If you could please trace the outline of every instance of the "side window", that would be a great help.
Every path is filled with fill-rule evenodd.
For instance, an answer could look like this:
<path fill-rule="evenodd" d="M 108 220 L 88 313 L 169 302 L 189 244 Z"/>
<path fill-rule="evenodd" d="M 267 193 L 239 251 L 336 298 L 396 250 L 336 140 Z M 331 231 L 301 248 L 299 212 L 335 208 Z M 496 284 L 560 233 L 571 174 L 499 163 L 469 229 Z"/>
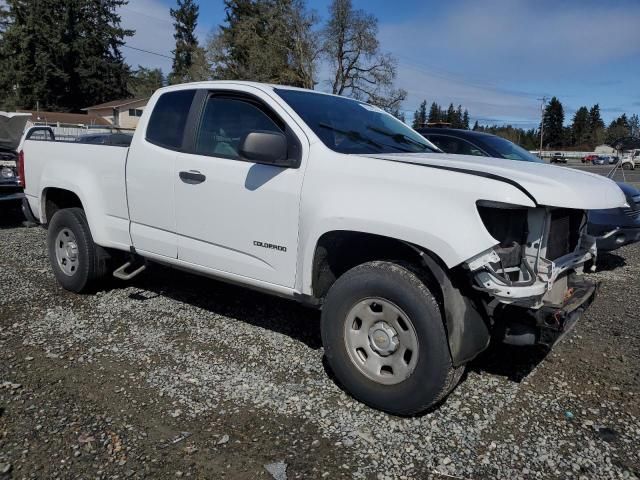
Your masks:
<path fill-rule="evenodd" d="M 155 105 L 148 124 L 146 134 L 146 139 L 152 143 L 171 149 L 181 149 L 184 131 L 195 90 L 181 90 L 162 94 Z"/>
<path fill-rule="evenodd" d="M 465 140 L 453 137 L 442 135 L 429 135 L 427 138 L 446 153 L 453 154 L 479 156 L 487 156 L 484 152 L 471 143 Z"/>
<path fill-rule="evenodd" d="M 236 159 L 240 158 L 238 150 L 242 138 L 250 132 L 259 130 L 283 133 L 282 129 L 258 106 L 252 102 L 237 98 L 212 96 L 207 101 L 196 140 L 196 154 Z"/>

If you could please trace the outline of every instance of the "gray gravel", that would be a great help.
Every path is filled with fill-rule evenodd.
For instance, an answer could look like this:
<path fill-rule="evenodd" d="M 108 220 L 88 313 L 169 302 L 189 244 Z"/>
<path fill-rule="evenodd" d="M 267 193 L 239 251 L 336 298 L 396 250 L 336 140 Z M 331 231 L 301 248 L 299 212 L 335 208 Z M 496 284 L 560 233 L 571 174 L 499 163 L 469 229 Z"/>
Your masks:
<path fill-rule="evenodd" d="M 78 296 L 62 291 L 54 282 L 44 251 L 45 231 L 8 224 L 0 232 L 3 256 L 0 263 L 0 409 L 0 476 L 28 477 L 36 472 L 38 460 L 21 435 L 42 424 L 48 436 L 69 427 L 69 417 L 56 426 L 46 413 L 21 419 L 20 401 L 38 411 L 48 377 L 64 383 L 68 395 L 75 394 L 81 416 L 75 430 L 102 431 L 93 441 L 75 436 L 64 467 L 47 467 L 52 476 L 144 476 L 144 472 L 163 472 L 167 476 L 204 476 L 205 467 L 191 458 L 234 451 L 230 465 L 209 465 L 209 472 L 227 473 L 230 478 L 268 478 L 405 478 L 640 478 L 639 346 L 638 329 L 640 248 L 633 245 L 603 259 L 603 270 L 594 276 L 605 282 L 599 299 L 574 331 L 544 359 L 538 350 L 496 348 L 472 364 L 459 387 L 437 409 L 419 417 L 397 418 L 371 409 L 353 400 L 336 385 L 323 364 L 318 314 L 290 302 L 158 267 L 129 284 L 115 282 L 95 295 Z M 178 430 L 160 446 L 141 435 L 168 422 Z M 114 439 L 102 413 L 134 422 Z M 181 456 L 153 471 L 155 454 L 179 449 Z M 262 444 L 254 474 L 243 477 L 241 467 L 252 468 L 253 444 Z M 68 413 L 62 394 L 56 403 L 56 394 L 47 396 L 66 417 Z M 85 389 L 99 378 L 102 395 L 86 395 Z M 116 451 L 119 441 L 132 449 L 125 456 Z M 103 468 L 100 457 L 109 454 L 106 461 L 112 470 Z M 233 430 L 228 422 L 242 422 L 246 423 Z M 204 419 L 227 428 L 211 428 Z"/>

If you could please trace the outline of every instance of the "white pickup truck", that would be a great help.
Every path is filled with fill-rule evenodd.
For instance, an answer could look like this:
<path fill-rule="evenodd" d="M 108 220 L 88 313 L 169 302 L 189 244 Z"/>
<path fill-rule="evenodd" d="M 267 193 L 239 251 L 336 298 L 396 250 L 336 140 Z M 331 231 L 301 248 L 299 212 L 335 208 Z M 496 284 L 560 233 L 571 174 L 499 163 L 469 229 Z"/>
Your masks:
<path fill-rule="evenodd" d="M 456 385 L 466 363 L 486 348 L 492 336 L 517 344 L 552 344 L 570 327 L 595 296 L 595 284 L 580 276 L 584 263 L 595 255 L 594 238 L 587 235 L 585 210 L 624 207 L 625 197 L 613 181 L 584 172 L 542 164 L 444 154 L 411 128 L 378 109 L 356 100 L 299 89 L 244 82 L 204 82 L 167 87 L 156 91 L 144 112 L 129 148 L 26 140 L 21 156 L 26 182 L 25 192 L 34 215 L 48 228 L 48 250 L 53 272 L 62 286 L 77 293 L 89 289 L 108 272 L 126 280 L 141 271 L 148 260 L 295 299 L 322 309 L 322 337 L 326 358 L 340 383 L 357 398 L 374 407 L 398 414 L 413 414 L 434 405 Z"/>

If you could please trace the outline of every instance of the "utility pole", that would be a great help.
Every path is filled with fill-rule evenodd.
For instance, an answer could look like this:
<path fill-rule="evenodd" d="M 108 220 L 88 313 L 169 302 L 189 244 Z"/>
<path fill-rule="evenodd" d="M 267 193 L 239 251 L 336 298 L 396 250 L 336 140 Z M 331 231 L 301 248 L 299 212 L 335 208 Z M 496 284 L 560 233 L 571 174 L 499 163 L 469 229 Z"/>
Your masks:
<path fill-rule="evenodd" d="M 540 143 L 539 156 L 542 160 L 543 141 L 544 129 L 544 111 L 547 99 L 548 98 L 545 96 L 539 99 L 537 99 L 541 101 L 541 114 L 540 135 Z"/>

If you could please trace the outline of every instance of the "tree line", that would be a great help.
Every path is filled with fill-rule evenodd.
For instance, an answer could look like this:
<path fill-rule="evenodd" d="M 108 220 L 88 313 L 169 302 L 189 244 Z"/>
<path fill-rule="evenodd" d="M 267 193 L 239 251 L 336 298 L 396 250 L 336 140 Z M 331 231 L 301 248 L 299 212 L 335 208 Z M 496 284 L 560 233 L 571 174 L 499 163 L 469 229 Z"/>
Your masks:
<path fill-rule="evenodd" d="M 119 9 L 128 4 L 128 0 L 5 0 L 6 6 L 0 5 L 0 109 L 13 110 L 18 108 L 76 112 L 87 106 L 123 98 L 148 96 L 159 87 L 170 84 L 213 79 L 250 80 L 314 89 L 319 86 L 318 72 L 322 64 L 327 66 L 330 78 L 320 88 L 377 105 L 404 121 L 401 105 L 408 95 L 405 90 L 395 87 L 398 60 L 382 51 L 378 38 L 378 19 L 366 11 L 354 8 L 351 0 L 331 0 L 327 20 L 322 23 L 317 12 L 308 9 L 305 0 L 224 0 L 225 19 L 201 44 L 195 34 L 199 18 L 199 8 L 194 0 L 178 0 L 170 12 L 173 21 L 175 45 L 171 71 L 165 76 L 161 70 L 126 65 L 122 51 L 135 32 L 122 27 Z M 501 135 L 530 149 L 539 148 L 542 125 L 544 148 L 567 148 L 590 150 L 599 144 L 629 135 L 640 136 L 640 123 L 637 115 L 622 114 L 607 126 L 602 119 L 599 105 L 581 106 L 574 114 L 570 124 L 566 125 L 564 107 L 558 98 L 553 97 L 545 107 L 541 125 L 536 129 L 523 129 L 509 125 L 482 126 L 476 121 L 473 129 Z M 430 106 L 423 99 L 413 116 L 413 127 L 445 122 L 455 128 L 469 129 L 470 117 L 467 109 L 452 103 L 445 109 L 434 101 Z"/>
<path fill-rule="evenodd" d="M 558 97 L 553 97 L 545 107 L 542 121 L 543 133 L 543 146 L 550 148 L 569 148 L 577 150 L 592 150 L 595 146 L 605 143 L 611 143 L 620 138 L 630 136 L 640 136 L 640 120 L 637 114 L 627 116 L 625 112 L 606 125 L 601 116 L 599 103 L 590 107 L 584 106 L 579 107 L 575 112 L 570 123 L 566 126 L 564 108 Z"/>
<path fill-rule="evenodd" d="M 0 6 L 0 109 L 44 109 L 63 111 L 80 111 L 83 107 L 116 99 L 149 95 L 161 85 L 213 79 L 239 79 L 314 88 L 319 84 L 318 71 L 324 61 L 330 70 L 329 90 L 335 94 L 344 95 L 371 103 L 399 116 L 401 103 L 406 97 L 406 91 L 394 87 L 397 71 L 397 59 L 382 51 L 378 38 L 378 19 L 365 11 L 354 8 L 351 0 L 333 0 L 330 5 L 327 20 L 321 25 L 317 12 L 308 9 L 304 0 L 224 0 L 225 20 L 201 45 L 195 33 L 198 24 L 199 6 L 192 0 L 179 0 L 170 13 L 173 20 L 175 45 L 171 72 L 165 77 L 162 71 L 141 66 L 133 68 L 124 61 L 122 49 L 135 32 L 122 27 L 119 9 L 128 4 L 128 0 L 6 0 L 6 7 Z"/>
<path fill-rule="evenodd" d="M 446 110 L 433 101 L 427 113 L 427 101 L 423 100 L 416 111 L 414 113 L 412 125 L 413 128 L 419 128 L 427 126 L 429 124 L 440 124 L 444 123 L 449 124 L 452 128 L 469 129 L 469 124 L 470 120 L 468 111 L 465 107 L 464 112 L 460 104 L 455 108 L 452 102 Z"/>
<path fill-rule="evenodd" d="M 564 107 L 557 97 L 553 97 L 545 106 L 542 119 L 543 149 L 571 149 L 581 151 L 589 151 L 604 143 L 611 143 L 620 138 L 630 136 L 640 137 L 640 120 L 637 114 L 628 116 L 624 113 L 606 125 L 601 116 L 599 103 L 590 107 L 582 106 L 575 111 L 570 124 L 565 125 Z M 469 111 L 458 104 L 457 108 L 452 104 L 445 110 L 434 101 L 427 112 L 427 103 L 425 99 L 414 113 L 412 127 L 418 128 L 431 124 L 447 124 L 453 128 L 469 129 Z M 530 150 L 539 149 L 541 128 L 524 129 L 510 125 L 481 125 L 476 120 L 471 130 L 499 135 Z"/>

